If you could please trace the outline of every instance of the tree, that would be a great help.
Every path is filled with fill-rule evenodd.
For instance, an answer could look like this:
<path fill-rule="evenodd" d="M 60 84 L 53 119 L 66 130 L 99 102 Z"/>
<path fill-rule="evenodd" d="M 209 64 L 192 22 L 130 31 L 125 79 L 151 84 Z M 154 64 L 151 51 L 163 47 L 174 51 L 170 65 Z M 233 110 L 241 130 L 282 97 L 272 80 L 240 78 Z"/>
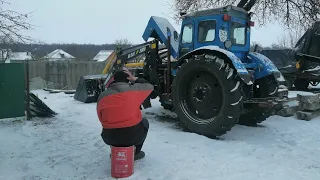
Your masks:
<path fill-rule="evenodd" d="M 18 43 L 24 43 L 28 42 L 32 40 L 29 36 L 25 36 L 22 31 L 29 30 L 33 27 L 31 25 L 28 21 L 27 23 L 28 15 L 29 14 L 23 14 L 9 9 L 8 6 L 10 3 L 6 1 L 2 0 L 0 0 L 0 43 L 5 45 L 6 47 L 1 49 L 1 57 L 0 62 L 5 60 L 9 58 L 11 50 L 8 47 L 13 44 Z"/>
<path fill-rule="evenodd" d="M 229 5 L 237 5 L 243 7 L 246 2 L 254 4 L 251 11 L 255 13 L 254 19 L 262 26 L 269 22 L 279 21 L 279 23 L 288 27 L 297 26 L 301 26 L 305 29 L 309 27 L 312 23 L 320 18 L 320 0 L 250 0 L 249 2 L 244 0 L 174 0 L 175 19 L 178 20 L 180 12 L 187 12 L 209 8 L 215 7 L 219 7 Z M 248 9 L 249 10 L 251 9 L 250 5 Z"/>
<path fill-rule="evenodd" d="M 133 43 L 129 42 L 129 40 L 125 38 L 120 38 L 122 39 L 118 39 L 113 43 L 116 44 L 118 46 L 131 46 L 132 44 Z"/>
<path fill-rule="evenodd" d="M 281 47 L 288 48 L 294 48 L 297 42 L 302 36 L 304 32 L 302 28 L 296 27 L 298 28 L 292 28 L 286 29 L 282 35 L 278 38 L 278 43 Z"/>

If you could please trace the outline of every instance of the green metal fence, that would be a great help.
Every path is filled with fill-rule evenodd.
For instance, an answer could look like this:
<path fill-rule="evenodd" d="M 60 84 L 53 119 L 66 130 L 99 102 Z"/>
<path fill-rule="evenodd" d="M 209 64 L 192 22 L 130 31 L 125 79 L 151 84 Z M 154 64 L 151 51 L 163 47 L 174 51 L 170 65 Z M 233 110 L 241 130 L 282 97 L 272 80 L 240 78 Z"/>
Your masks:
<path fill-rule="evenodd" d="M 25 116 L 25 75 L 24 64 L 20 63 L 0 63 L 0 119 L 6 118 L 10 118 L 19 117 Z"/>

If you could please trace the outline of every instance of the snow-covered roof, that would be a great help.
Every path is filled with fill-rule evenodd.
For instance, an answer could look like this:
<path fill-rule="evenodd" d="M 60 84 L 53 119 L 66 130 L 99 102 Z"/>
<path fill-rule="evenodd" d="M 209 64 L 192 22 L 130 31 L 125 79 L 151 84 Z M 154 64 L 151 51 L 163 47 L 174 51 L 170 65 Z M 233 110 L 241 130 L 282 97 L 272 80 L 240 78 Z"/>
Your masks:
<path fill-rule="evenodd" d="M 12 61 L 18 61 L 33 60 L 31 53 L 32 52 L 13 52 L 10 50 L 6 50 L 2 49 L 1 51 L 0 49 L 0 59 L 4 59 L 5 61 L 5 63 L 10 63 Z"/>
<path fill-rule="evenodd" d="M 102 50 L 92 59 L 95 61 L 100 61 L 98 62 L 105 61 L 106 61 L 109 56 L 115 51 L 113 50 Z"/>
<path fill-rule="evenodd" d="M 31 52 L 12 52 L 9 58 L 11 59 L 9 60 L 32 60 Z"/>
<path fill-rule="evenodd" d="M 43 58 L 47 59 L 60 60 L 70 59 L 74 59 L 75 57 L 64 51 L 60 49 L 56 49 L 58 50 L 55 50 L 52 52 L 48 54 Z"/>

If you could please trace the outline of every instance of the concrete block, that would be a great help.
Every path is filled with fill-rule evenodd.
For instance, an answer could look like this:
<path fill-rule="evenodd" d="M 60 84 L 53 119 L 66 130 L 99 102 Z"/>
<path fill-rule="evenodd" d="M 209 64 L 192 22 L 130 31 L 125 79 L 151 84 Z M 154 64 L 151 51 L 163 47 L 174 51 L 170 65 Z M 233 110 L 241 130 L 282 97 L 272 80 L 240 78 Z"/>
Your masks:
<path fill-rule="evenodd" d="M 284 117 L 290 117 L 294 115 L 298 110 L 299 106 L 295 106 L 297 107 L 285 107 L 279 111 L 278 110 L 277 115 Z"/>
<path fill-rule="evenodd" d="M 320 94 L 308 95 L 302 95 L 298 94 L 297 96 L 297 100 L 300 102 L 307 103 L 320 103 Z"/>
<path fill-rule="evenodd" d="M 316 111 L 316 110 L 320 109 L 320 103 L 310 103 L 300 102 L 299 105 L 299 109 L 304 110 L 312 111 Z"/>
<path fill-rule="evenodd" d="M 304 120 L 309 121 L 314 118 L 320 116 L 320 110 L 318 110 L 313 112 L 297 111 L 297 112 L 296 114 L 298 119 L 300 120 Z"/>
<path fill-rule="evenodd" d="M 291 102 L 287 102 L 283 104 L 283 108 L 279 111 L 278 110 L 277 115 L 284 117 L 290 117 L 294 115 L 299 109 L 299 102 L 297 101 L 289 101 Z"/>

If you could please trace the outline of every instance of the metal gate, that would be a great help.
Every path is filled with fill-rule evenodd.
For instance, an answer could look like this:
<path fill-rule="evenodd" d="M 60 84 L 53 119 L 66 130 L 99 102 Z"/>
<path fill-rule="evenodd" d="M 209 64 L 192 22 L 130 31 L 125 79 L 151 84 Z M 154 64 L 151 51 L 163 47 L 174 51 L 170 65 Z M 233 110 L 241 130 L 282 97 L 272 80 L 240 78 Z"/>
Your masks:
<path fill-rule="evenodd" d="M 25 116 L 25 75 L 24 64 L 20 63 L 0 63 L 0 119 L 7 118 L 21 117 Z"/>

